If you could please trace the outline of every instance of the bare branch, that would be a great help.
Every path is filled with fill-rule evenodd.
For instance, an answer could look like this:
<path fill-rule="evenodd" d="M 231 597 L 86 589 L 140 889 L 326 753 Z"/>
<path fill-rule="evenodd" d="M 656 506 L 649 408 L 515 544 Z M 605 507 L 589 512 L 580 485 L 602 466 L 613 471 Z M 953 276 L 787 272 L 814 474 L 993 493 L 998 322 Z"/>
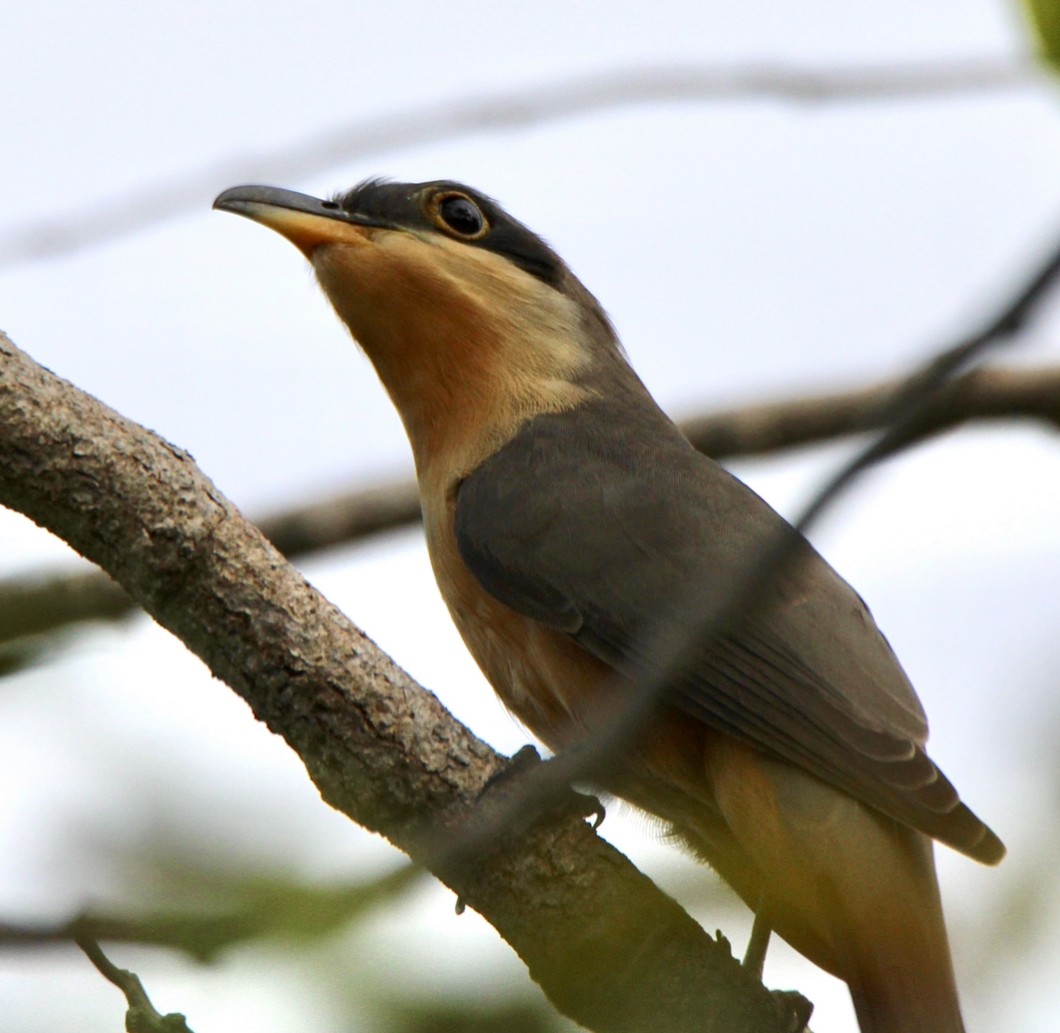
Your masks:
<path fill-rule="evenodd" d="M 368 157 L 476 133 L 506 131 L 610 109 L 668 102 L 699 103 L 756 98 L 784 102 L 809 103 L 924 99 L 974 92 L 1029 88 L 1047 80 L 1043 72 L 1031 63 L 980 59 L 960 59 L 947 62 L 882 64 L 831 68 L 806 68 L 766 63 L 734 66 L 668 65 L 618 70 L 495 94 L 488 98 L 456 98 L 371 118 L 354 120 L 282 147 L 226 159 L 173 179 L 78 206 L 76 212 L 60 212 L 41 220 L 0 229 L 0 267 L 62 254 L 90 247 L 209 204 L 220 183 L 267 179 L 298 182 L 309 176 Z"/>
<path fill-rule="evenodd" d="M 278 879 L 198 879 L 189 889 L 197 892 L 197 897 L 224 901 L 223 907 L 120 915 L 87 911 L 59 924 L 45 924 L 0 922 L 0 949 L 53 946 L 84 940 L 115 942 L 178 949 L 198 961 L 209 962 L 234 945 L 261 938 L 319 938 L 349 924 L 402 894 L 423 875 L 423 870 L 408 863 L 382 876 L 362 883 L 327 886 L 304 884 Z"/>
<path fill-rule="evenodd" d="M 258 525 L 267 538 L 286 556 L 291 557 L 370 537 L 376 534 L 419 523 L 421 518 L 419 492 L 414 480 L 410 479 L 358 489 L 265 518 Z"/>
<path fill-rule="evenodd" d="M 845 464 L 818 490 L 795 523 L 798 529 L 804 531 L 830 503 L 868 468 L 919 440 L 918 427 L 931 411 L 937 397 L 965 370 L 980 362 L 989 351 L 1013 342 L 1038 313 L 1043 302 L 1053 291 L 1060 273 L 1060 241 L 1055 241 L 1048 251 L 1016 285 L 1015 290 L 980 325 L 938 352 L 908 379 L 895 395 L 884 415 L 884 428 L 877 438 Z"/>
<path fill-rule="evenodd" d="M 773 1031 L 796 1028 L 791 1007 L 770 995 L 676 905 L 569 811 L 475 854 L 438 852 L 438 845 L 462 841 L 476 820 L 477 798 L 503 760 L 450 715 L 303 579 L 205 478 L 187 455 L 44 370 L 0 336 L 0 491 L 3 501 L 60 535 L 85 556 L 103 566 L 162 625 L 175 634 L 250 705 L 256 716 L 295 748 L 325 800 L 345 814 L 385 836 L 427 867 L 498 929 L 559 1009 L 593 1030 L 623 1032 L 659 1029 Z"/>
<path fill-rule="evenodd" d="M 127 999 L 126 1029 L 131 1033 L 192 1033 L 183 1015 L 176 1013 L 163 1015 L 155 1009 L 138 977 L 133 972 L 119 968 L 108 959 L 95 940 L 87 936 L 79 936 L 76 942 L 104 977 L 120 989 Z"/>
<path fill-rule="evenodd" d="M 699 450 L 716 458 L 759 455 L 828 441 L 881 428 L 907 380 L 898 378 L 851 390 L 763 403 L 685 419 L 680 427 Z M 971 422 L 1002 420 L 1037 420 L 1060 427 L 1060 366 L 1033 368 L 984 368 L 972 370 L 940 388 L 909 430 L 909 441 L 922 440 Z"/>
<path fill-rule="evenodd" d="M 715 459 L 772 453 L 880 428 L 907 381 L 895 379 L 857 389 L 750 405 L 689 418 L 680 425 L 697 448 Z M 980 368 L 964 374 L 941 388 L 907 430 L 909 444 L 973 421 L 1033 419 L 1060 428 L 1060 366 L 1034 368 Z M 299 556 L 417 523 L 420 518 L 418 492 L 412 480 L 359 489 L 264 519 L 257 525 L 275 546 L 288 557 Z M 135 604 L 117 584 L 98 570 L 75 575 L 23 576 L 0 580 L 0 643 L 49 632 L 80 621 L 118 619 L 136 610 Z"/>
<path fill-rule="evenodd" d="M 414 481 L 403 481 L 361 489 L 281 513 L 258 522 L 260 530 L 287 558 L 366 538 L 377 533 L 417 523 L 421 519 L 418 492 Z M 0 579 L 0 643 L 45 634 L 80 621 L 121 619 L 138 609 L 123 589 L 98 569 L 76 574 L 34 575 Z M 21 662 L 9 665 L 16 670 Z"/>

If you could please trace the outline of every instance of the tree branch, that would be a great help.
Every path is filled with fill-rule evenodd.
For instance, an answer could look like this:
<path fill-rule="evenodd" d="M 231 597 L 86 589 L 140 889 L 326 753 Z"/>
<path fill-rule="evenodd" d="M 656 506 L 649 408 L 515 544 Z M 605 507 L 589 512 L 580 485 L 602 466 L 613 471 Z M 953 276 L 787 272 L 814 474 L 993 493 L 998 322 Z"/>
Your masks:
<path fill-rule="evenodd" d="M 687 418 L 680 427 L 699 450 L 717 459 L 764 454 L 819 443 L 881 427 L 907 381 L 899 378 L 856 389 L 762 403 Z M 972 370 L 942 387 L 907 430 L 903 445 L 934 436 L 970 422 L 1023 419 L 1036 420 L 1060 429 L 1060 366 L 1033 368 L 984 368 Z M 288 557 L 299 556 L 417 523 L 420 518 L 418 492 L 412 480 L 355 490 L 264 519 L 257 525 L 278 550 Z M 137 607 L 116 583 L 98 570 L 74 575 L 28 576 L 0 579 L 0 643 L 50 632 L 78 621 L 122 618 Z"/>
<path fill-rule="evenodd" d="M 777 452 L 883 428 L 896 399 L 909 384 L 904 376 L 857 389 L 747 406 L 686 419 L 680 427 L 698 449 L 715 458 L 739 457 Z M 975 421 L 1028 419 L 1042 421 L 1060 428 L 1060 365 L 1035 368 L 983 368 L 970 370 L 939 389 L 908 431 L 907 443 L 922 440 Z"/>
<path fill-rule="evenodd" d="M 155 1009 L 140 980 L 133 972 L 119 968 L 110 961 L 94 939 L 86 936 L 79 936 L 76 942 L 103 976 L 121 990 L 127 999 L 126 1030 L 130 1033 L 192 1033 L 181 1013 L 161 1014 Z"/>
<path fill-rule="evenodd" d="M 419 496 L 415 483 L 410 480 L 358 489 L 321 501 L 311 503 L 259 521 L 258 527 L 280 552 L 289 558 L 356 541 L 383 532 L 420 522 Z M 139 609 L 130 597 L 116 582 L 98 569 L 75 574 L 30 574 L 0 580 L 0 644 L 28 636 L 45 635 L 67 625 L 83 621 L 120 619 Z"/>
<path fill-rule="evenodd" d="M 798 103 L 905 100 L 1002 89 L 1023 89 L 1048 79 L 1034 63 L 972 58 L 918 63 L 908 62 L 825 68 L 765 63 L 724 66 L 680 64 L 616 70 L 496 93 L 487 98 L 453 98 L 368 119 L 361 118 L 272 150 L 226 159 L 180 177 L 78 205 L 75 212 L 57 212 L 48 218 L 0 230 L 0 267 L 88 248 L 203 205 L 216 191 L 218 183 L 268 179 L 294 181 L 374 155 L 476 133 L 502 131 L 564 119 L 601 110 L 665 102 L 700 102 L 755 98 Z"/>
<path fill-rule="evenodd" d="M 235 945 L 268 937 L 279 939 L 319 939 L 364 917 L 380 906 L 393 901 L 424 877 L 424 870 L 408 862 L 390 872 L 365 882 L 332 886 L 270 878 L 212 878 L 197 869 L 194 884 L 182 886 L 182 899 L 221 901 L 219 906 L 125 914 L 85 911 L 57 924 L 0 922 L 0 950 L 57 945 L 84 940 L 114 942 L 176 949 L 201 962 L 210 962 Z"/>
<path fill-rule="evenodd" d="M 110 573 L 161 625 L 174 633 L 249 704 L 256 716 L 295 748 L 325 800 L 366 827 L 383 834 L 480 912 L 515 949 L 558 1009 L 598 1031 L 689 1030 L 775 1031 L 801 1028 L 792 1007 L 763 989 L 685 913 L 575 815 L 549 820 L 472 857 L 440 846 L 466 840 L 476 821 L 476 800 L 503 760 L 449 714 L 308 584 L 205 478 L 186 454 L 45 371 L 0 335 L 0 494 L 4 502 L 52 530 Z"/>

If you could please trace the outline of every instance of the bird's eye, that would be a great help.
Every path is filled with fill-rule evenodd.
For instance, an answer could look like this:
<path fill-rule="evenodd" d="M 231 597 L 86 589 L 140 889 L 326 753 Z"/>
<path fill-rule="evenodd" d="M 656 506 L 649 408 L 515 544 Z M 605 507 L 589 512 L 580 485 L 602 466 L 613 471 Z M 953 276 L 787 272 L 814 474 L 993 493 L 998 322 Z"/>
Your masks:
<path fill-rule="evenodd" d="M 431 199 L 430 210 L 432 218 L 439 227 L 454 235 L 466 240 L 476 240 L 482 238 L 489 230 L 489 225 L 484 214 L 473 200 L 465 194 L 454 192 L 447 192 L 436 195 Z"/>

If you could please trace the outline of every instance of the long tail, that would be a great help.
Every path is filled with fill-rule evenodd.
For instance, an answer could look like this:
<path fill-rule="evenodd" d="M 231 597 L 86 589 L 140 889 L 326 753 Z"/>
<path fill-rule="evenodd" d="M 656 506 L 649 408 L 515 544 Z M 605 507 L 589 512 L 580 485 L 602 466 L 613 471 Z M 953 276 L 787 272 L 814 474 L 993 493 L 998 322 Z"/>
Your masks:
<path fill-rule="evenodd" d="M 799 951 L 848 983 L 862 1033 L 964 1033 L 934 866 L 931 840 L 916 830 L 903 826 L 800 770 L 736 744 L 715 748 L 709 762 L 713 788 L 730 829 L 758 874 L 742 884 L 760 886 L 773 928 Z"/>
<path fill-rule="evenodd" d="M 836 944 L 862 1033 L 965 1033 L 929 839 L 913 831 L 896 825 L 889 830 L 894 848 L 877 862 L 884 869 L 880 878 L 887 895 L 882 900 L 862 901 L 860 914 L 851 913 L 850 903 L 838 905 L 845 914 L 836 914 Z"/>

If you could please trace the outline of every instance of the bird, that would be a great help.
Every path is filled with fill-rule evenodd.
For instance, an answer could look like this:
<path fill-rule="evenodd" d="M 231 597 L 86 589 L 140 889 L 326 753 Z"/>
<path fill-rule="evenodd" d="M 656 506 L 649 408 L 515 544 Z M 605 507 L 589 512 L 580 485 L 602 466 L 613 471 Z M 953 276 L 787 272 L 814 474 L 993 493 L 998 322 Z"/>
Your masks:
<path fill-rule="evenodd" d="M 924 710 L 906 674 L 863 601 L 802 536 L 751 489 L 691 445 L 640 382 L 602 306 L 547 243 L 480 191 L 451 180 L 410 183 L 371 179 L 325 200 L 273 186 L 237 186 L 218 195 L 213 207 L 250 218 L 288 238 L 309 261 L 326 296 L 372 364 L 404 423 L 415 462 L 427 547 L 440 592 L 468 649 L 507 708 L 552 751 L 581 743 L 632 694 L 664 672 L 658 704 L 609 768 L 603 788 L 653 815 L 732 886 L 757 916 L 756 929 L 773 930 L 818 966 L 847 982 L 862 1033 L 960 1033 L 964 1030 L 933 857 L 933 839 L 991 866 L 1006 853 L 1001 840 L 965 804 L 926 751 L 928 728 Z M 700 615 L 720 613 L 756 558 L 781 542 L 786 552 L 751 604 L 699 638 Z M 662 652 L 680 648 L 681 664 L 668 666 Z"/>

